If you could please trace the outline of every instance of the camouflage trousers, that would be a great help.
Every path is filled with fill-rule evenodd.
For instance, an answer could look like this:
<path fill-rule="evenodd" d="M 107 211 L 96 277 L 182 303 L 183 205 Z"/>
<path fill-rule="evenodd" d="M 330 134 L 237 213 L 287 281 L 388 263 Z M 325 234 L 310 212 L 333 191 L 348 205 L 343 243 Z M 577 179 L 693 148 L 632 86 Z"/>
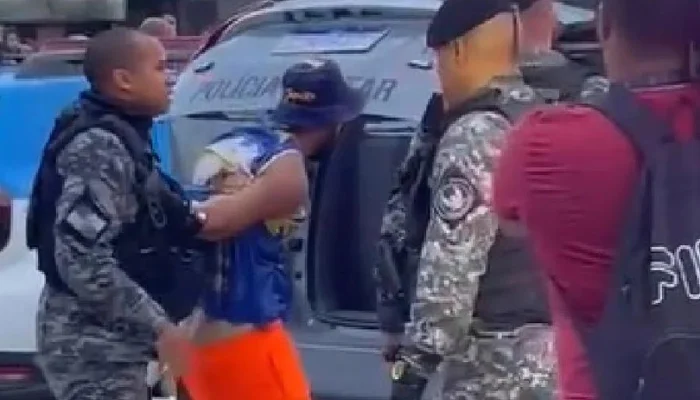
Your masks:
<path fill-rule="evenodd" d="M 38 363 L 56 400 L 148 400 L 148 389 L 146 381 L 147 369 L 147 363 L 112 363 L 105 361 L 88 362 L 73 357 L 57 356 L 39 357 Z"/>
<path fill-rule="evenodd" d="M 467 352 L 459 357 L 445 360 L 439 367 L 436 378 L 440 380 L 439 388 L 427 397 L 431 400 L 548 400 L 555 399 L 555 355 L 553 343 L 553 333 L 550 326 L 531 325 L 522 328 L 513 334 L 501 336 L 485 333 L 471 340 L 472 344 Z"/>

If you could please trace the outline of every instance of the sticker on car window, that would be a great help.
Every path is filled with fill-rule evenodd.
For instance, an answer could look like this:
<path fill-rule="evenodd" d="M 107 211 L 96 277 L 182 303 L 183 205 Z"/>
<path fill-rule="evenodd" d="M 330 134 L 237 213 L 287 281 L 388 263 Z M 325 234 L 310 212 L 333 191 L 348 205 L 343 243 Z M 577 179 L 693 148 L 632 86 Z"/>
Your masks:
<path fill-rule="evenodd" d="M 280 55 L 284 54 L 345 53 L 365 53 L 369 51 L 382 39 L 388 34 L 388 29 L 381 30 L 333 30 L 321 32 L 294 32 L 284 35 L 273 49 L 271 54 Z"/>

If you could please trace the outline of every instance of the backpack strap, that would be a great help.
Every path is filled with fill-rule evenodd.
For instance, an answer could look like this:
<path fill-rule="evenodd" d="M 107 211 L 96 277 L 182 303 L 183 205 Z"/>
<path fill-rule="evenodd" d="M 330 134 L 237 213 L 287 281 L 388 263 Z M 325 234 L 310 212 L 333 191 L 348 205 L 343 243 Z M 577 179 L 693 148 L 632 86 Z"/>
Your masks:
<path fill-rule="evenodd" d="M 648 160 L 659 144 L 675 140 L 672 128 L 664 121 L 659 118 L 646 106 L 638 101 L 630 90 L 619 84 L 611 84 L 609 90 L 605 93 L 588 97 L 581 104 L 595 109 L 616 125 L 619 129 L 631 142 L 643 158 Z"/>

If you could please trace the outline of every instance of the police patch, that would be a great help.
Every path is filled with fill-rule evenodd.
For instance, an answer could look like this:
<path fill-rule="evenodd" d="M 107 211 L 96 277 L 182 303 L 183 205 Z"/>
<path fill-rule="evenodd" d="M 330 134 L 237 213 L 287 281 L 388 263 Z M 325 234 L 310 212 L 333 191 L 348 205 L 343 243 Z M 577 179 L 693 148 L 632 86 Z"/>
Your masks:
<path fill-rule="evenodd" d="M 109 224 L 109 220 L 94 202 L 90 195 L 84 194 L 73 205 L 60 225 L 77 240 L 84 245 L 91 245 L 97 242 L 106 230 Z"/>
<path fill-rule="evenodd" d="M 460 177 L 449 177 L 442 181 L 433 199 L 433 207 L 436 214 L 440 219 L 450 222 L 462 220 L 474 206 L 476 201 L 476 193 L 473 185 L 467 179 Z"/>

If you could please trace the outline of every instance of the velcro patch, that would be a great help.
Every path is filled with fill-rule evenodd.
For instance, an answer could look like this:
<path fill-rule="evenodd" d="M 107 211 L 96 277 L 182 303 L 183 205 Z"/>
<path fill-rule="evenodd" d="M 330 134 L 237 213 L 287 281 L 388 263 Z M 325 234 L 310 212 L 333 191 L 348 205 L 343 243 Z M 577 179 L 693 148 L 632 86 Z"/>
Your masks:
<path fill-rule="evenodd" d="M 62 222 L 61 225 L 80 242 L 86 245 L 91 245 L 99 241 L 109 225 L 109 219 L 94 202 L 91 196 L 84 194 L 75 201 Z"/>

